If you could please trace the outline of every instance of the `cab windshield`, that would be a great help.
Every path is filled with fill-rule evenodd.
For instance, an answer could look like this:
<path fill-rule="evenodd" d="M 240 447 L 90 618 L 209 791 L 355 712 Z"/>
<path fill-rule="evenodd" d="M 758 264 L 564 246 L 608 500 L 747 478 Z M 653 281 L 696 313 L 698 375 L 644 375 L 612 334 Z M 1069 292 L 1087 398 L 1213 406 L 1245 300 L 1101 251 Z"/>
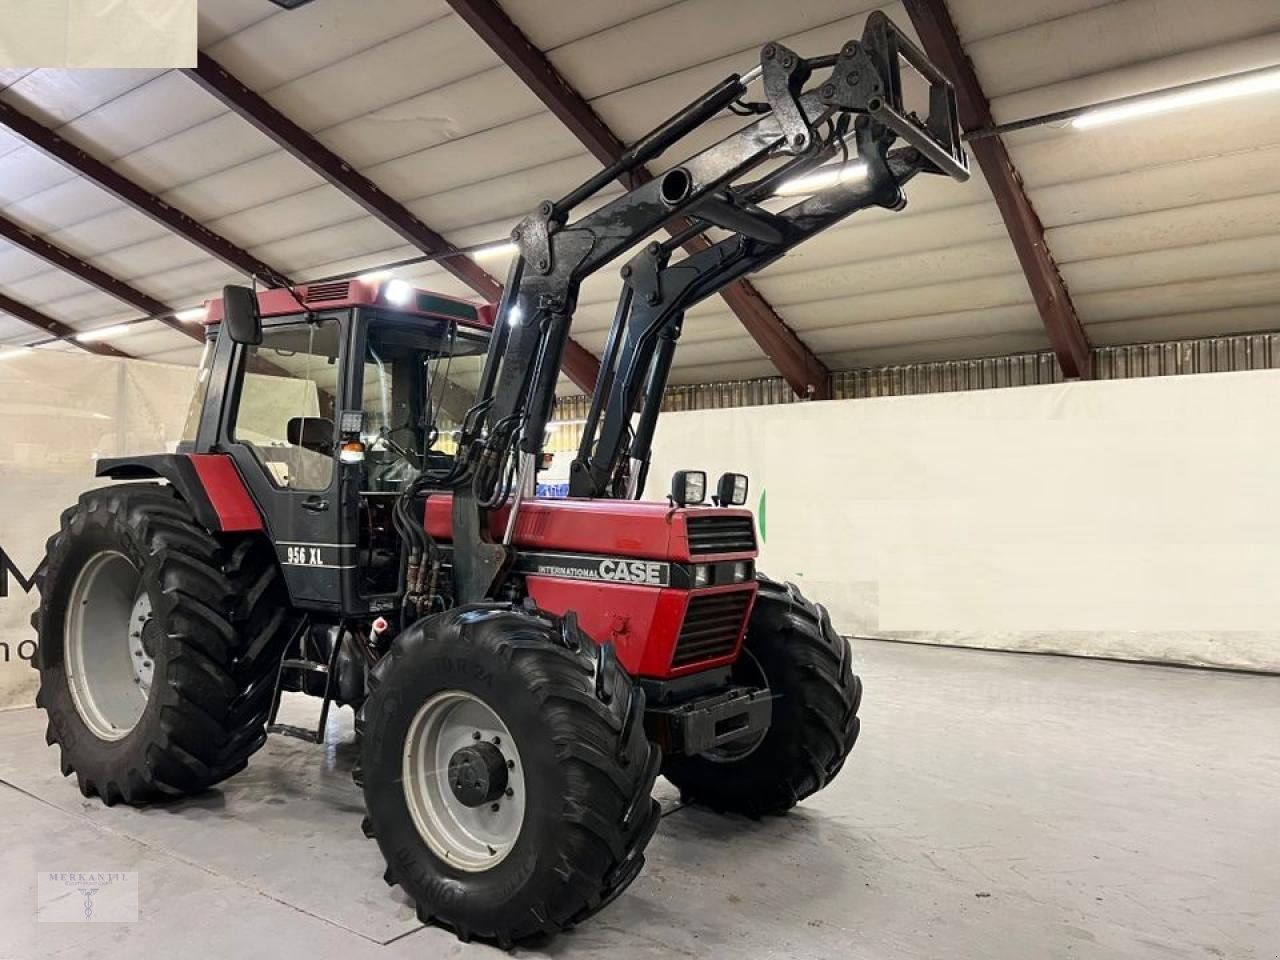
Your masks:
<path fill-rule="evenodd" d="M 487 336 L 452 324 L 373 320 L 368 329 L 363 360 L 362 394 L 366 456 L 366 491 L 396 491 L 428 467 L 433 471 L 447 467 L 456 453 L 454 435 L 468 409 L 473 405 L 487 347 Z"/>

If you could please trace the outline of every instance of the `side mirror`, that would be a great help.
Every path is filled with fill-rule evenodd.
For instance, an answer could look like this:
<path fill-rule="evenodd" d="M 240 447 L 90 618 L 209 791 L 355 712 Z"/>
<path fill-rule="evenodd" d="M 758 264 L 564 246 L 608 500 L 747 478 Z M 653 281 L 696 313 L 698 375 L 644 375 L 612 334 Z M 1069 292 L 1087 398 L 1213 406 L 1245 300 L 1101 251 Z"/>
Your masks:
<path fill-rule="evenodd" d="M 257 345 L 262 343 L 262 327 L 256 294 L 250 288 L 237 285 L 228 285 L 223 287 L 223 318 L 222 325 L 233 342 L 248 345 Z"/>
<path fill-rule="evenodd" d="M 321 417 L 293 417 L 286 422 L 286 438 L 289 445 L 301 447 L 327 456 L 331 454 L 334 446 L 334 424 L 332 420 Z"/>

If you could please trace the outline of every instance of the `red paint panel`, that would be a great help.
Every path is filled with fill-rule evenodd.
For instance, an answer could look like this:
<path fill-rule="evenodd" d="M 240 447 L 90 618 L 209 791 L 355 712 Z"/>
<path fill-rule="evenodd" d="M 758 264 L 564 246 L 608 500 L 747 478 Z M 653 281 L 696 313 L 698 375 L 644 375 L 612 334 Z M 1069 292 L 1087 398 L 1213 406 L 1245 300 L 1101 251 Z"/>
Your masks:
<path fill-rule="evenodd" d="M 517 522 L 513 543 L 527 549 L 616 555 L 644 559 L 669 559 L 674 510 L 661 503 L 613 500 L 528 499 L 523 502 Z M 444 541 L 452 541 L 451 494 L 431 495 L 427 503 L 425 525 L 431 536 Z M 504 532 L 509 507 L 505 507 L 492 514 L 491 531 L 496 538 Z"/>
<path fill-rule="evenodd" d="M 514 537 L 515 544 L 526 549 L 615 555 L 643 559 L 690 561 L 686 521 L 690 515 L 736 516 L 753 517 L 749 510 L 708 507 L 675 508 L 656 502 L 599 499 L 528 499 L 523 502 Z M 430 536 L 446 542 L 452 540 L 451 494 L 431 495 L 427 503 L 425 525 Z M 735 553 L 699 555 L 695 562 L 753 558 L 756 551 L 740 551 Z M 508 508 L 504 507 L 493 514 L 490 531 L 499 538 L 505 529 Z"/>
<path fill-rule="evenodd" d="M 198 454 L 189 456 L 209 500 L 219 519 L 219 528 L 223 532 L 263 531 L 263 523 L 257 507 L 252 500 L 231 458 L 220 454 Z"/>
<path fill-rule="evenodd" d="M 526 579 L 529 594 L 539 608 L 560 615 L 574 611 L 581 627 L 598 643 L 612 641 L 624 667 L 634 675 L 662 679 L 686 675 L 733 663 L 737 658 L 752 604 L 748 604 L 733 649 L 724 655 L 672 668 L 671 663 L 691 596 L 740 591 L 744 587 L 737 585 L 702 590 L 694 594 L 684 590 L 619 584 L 605 584 L 551 577 L 531 576 Z M 753 583 L 749 588 L 754 602 L 755 588 Z"/>
<path fill-rule="evenodd" d="M 300 313 L 305 309 L 339 309 L 371 305 L 380 305 L 394 312 L 431 318 L 456 319 L 463 325 L 485 329 L 491 329 L 497 305 L 488 304 L 478 305 L 473 302 L 413 287 L 413 300 L 405 305 L 391 303 L 384 298 L 386 282 L 370 282 L 353 279 L 349 281 L 331 281 L 286 288 L 267 289 L 258 293 L 259 312 L 263 317 L 284 316 Z M 418 309 L 416 305 L 419 294 L 457 303 L 478 313 L 474 321 Z M 203 321 L 206 325 L 220 323 L 224 315 L 221 297 L 208 301 Z"/>
<path fill-rule="evenodd" d="M 671 634 L 671 629 L 655 630 L 655 622 L 669 622 L 671 615 L 669 597 L 664 604 L 662 594 L 680 592 L 622 584 L 599 584 L 586 581 L 536 576 L 526 578 L 529 594 L 539 608 L 560 615 L 574 611 L 583 630 L 598 643 L 612 641 L 623 666 L 634 675 L 646 671 L 649 638 L 664 633 Z M 676 598 L 675 630 L 683 613 L 683 601 Z"/>
<path fill-rule="evenodd" d="M 546 576 L 527 576 L 528 593 L 539 607 L 556 614 L 574 611 L 583 629 L 597 642 L 612 641 L 624 666 L 632 674 L 658 678 L 687 675 L 734 662 L 741 644 L 742 628 L 732 653 L 672 669 L 671 663 L 690 597 L 695 594 L 687 590 Z M 523 502 L 513 541 L 524 550 L 621 556 L 638 559 L 690 562 L 685 517 L 698 514 L 751 516 L 750 511 L 710 507 L 674 508 L 662 503 L 618 500 L 531 499 Z M 452 541 L 452 496 L 435 493 L 426 503 L 425 526 L 431 537 L 444 542 Z M 736 553 L 699 556 L 695 562 L 753 558 L 754 550 Z M 495 540 L 504 533 L 508 509 L 495 512 L 490 527 Z M 744 590 L 741 584 L 697 590 L 697 595 Z"/>

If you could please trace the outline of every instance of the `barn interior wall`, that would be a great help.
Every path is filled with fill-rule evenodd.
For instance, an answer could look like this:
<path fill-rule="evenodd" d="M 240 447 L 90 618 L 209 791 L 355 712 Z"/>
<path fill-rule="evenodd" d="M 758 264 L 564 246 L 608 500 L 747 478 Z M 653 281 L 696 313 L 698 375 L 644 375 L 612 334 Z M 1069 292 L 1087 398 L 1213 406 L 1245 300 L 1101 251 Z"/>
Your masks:
<path fill-rule="evenodd" d="M 195 368 L 141 361 L 45 350 L 6 356 L 0 366 L 0 558 L 0 708 L 29 704 L 34 698 L 37 677 L 30 664 L 36 648 L 30 620 L 38 595 L 28 584 L 44 553 L 45 540 L 57 530 L 60 513 L 84 491 L 104 483 L 93 476 L 96 458 L 171 450 L 180 439 L 195 378 Z"/>
<path fill-rule="evenodd" d="M 671 413 L 660 419 L 648 496 L 660 499 L 675 468 L 706 469 L 713 480 L 723 470 L 750 474 L 749 504 L 759 515 L 762 572 L 794 583 L 828 607 L 839 631 L 848 634 L 936 643 L 1280 671 L 1280 596 L 1274 588 L 1280 569 L 1280 520 L 1272 499 L 1280 471 L 1271 443 L 1280 415 L 1280 371 L 1265 371 L 1059 384 L 940 394 Z"/>

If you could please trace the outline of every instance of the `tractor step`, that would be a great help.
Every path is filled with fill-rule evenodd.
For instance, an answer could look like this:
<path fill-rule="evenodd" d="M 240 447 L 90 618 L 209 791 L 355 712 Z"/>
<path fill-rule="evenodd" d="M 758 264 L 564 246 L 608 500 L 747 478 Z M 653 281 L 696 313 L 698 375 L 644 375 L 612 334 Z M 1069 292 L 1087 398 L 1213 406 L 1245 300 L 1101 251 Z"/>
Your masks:
<path fill-rule="evenodd" d="M 322 726 L 316 730 L 283 723 L 271 723 L 266 727 L 267 733 L 282 735 L 315 744 L 322 742 L 323 732 Z"/>
<path fill-rule="evenodd" d="M 345 636 L 340 631 L 333 641 L 328 664 L 302 657 L 282 657 L 277 672 L 271 707 L 265 728 L 268 734 L 278 734 L 316 744 L 323 742 L 328 713 L 333 697 L 337 659 Z M 314 730 L 277 721 L 286 671 L 292 671 L 303 675 L 317 674 L 325 677 L 322 705 L 318 724 Z M 299 653 L 305 653 L 305 638 L 310 627 L 305 621 L 293 638 L 298 644 Z M 306 693 L 305 683 L 299 686 Z"/>

